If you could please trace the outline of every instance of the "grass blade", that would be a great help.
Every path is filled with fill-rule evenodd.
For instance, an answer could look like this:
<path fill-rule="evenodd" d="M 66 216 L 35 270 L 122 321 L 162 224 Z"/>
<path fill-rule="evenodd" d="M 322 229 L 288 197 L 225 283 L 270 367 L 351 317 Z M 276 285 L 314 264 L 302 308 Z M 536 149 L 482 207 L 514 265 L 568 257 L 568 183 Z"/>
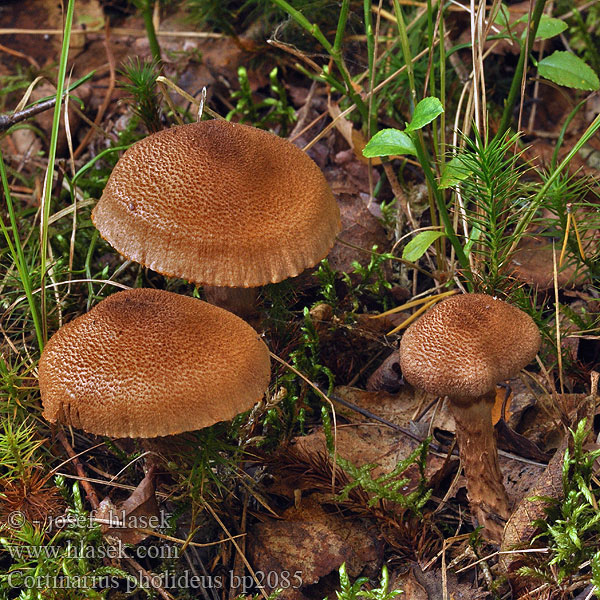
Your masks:
<path fill-rule="evenodd" d="M 29 270 L 25 258 L 19 234 L 18 226 L 11 195 L 2 154 L 0 150 L 0 176 L 9 215 L 12 234 L 12 240 L 10 234 L 5 225 L 4 221 L 0 216 L 0 227 L 5 237 L 9 250 L 16 265 L 23 289 L 26 295 L 34 324 L 37 341 L 40 351 L 43 349 L 44 341 L 43 331 L 39 316 L 37 305 L 33 297 L 33 290 Z"/>
<path fill-rule="evenodd" d="M 42 206 L 40 228 L 40 247 L 41 283 L 42 347 L 47 337 L 47 319 L 45 285 L 47 266 L 48 224 L 50 215 L 51 197 L 59 127 L 69 48 L 75 0 L 69 0 L 64 23 L 63 42 L 61 52 L 56 90 L 57 99 L 54 112 L 48 156 L 48 163 L 44 185 L 44 190 L 42 198 Z"/>

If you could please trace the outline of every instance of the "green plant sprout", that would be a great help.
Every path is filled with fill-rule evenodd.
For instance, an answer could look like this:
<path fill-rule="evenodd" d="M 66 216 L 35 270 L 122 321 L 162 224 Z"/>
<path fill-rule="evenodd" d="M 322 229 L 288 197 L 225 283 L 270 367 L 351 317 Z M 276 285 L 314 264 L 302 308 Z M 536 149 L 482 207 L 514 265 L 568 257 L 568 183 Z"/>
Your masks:
<path fill-rule="evenodd" d="M 379 253 L 377 245 L 373 245 L 371 251 L 369 263 L 364 266 L 357 261 L 352 262 L 353 269 L 351 273 L 343 272 L 337 273 L 330 267 L 328 259 L 323 259 L 313 275 L 319 280 L 320 288 L 319 293 L 325 302 L 335 309 L 339 308 L 340 300 L 336 292 L 335 283 L 338 275 L 348 288 L 347 300 L 351 303 L 351 311 L 356 312 L 365 296 L 371 296 L 377 298 L 381 303 L 384 310 L 388 308 L 389 300 L 385 295 L 385 291 L 391 289 L 392 285 L 388 280 L 383 268 L 384 263 L 395 258 L 392 253 Z"/>
<path fill-rule="evenodd" d="M 568 12 L 572 16 L 567 20 L 567 24 L 569 31 L 569 44 L 573 51 L 577 53 L 587 62 L 593 67 L 596 73 L 600 72 L 600 38 L 598 33 L 600 30 L 600 7 L 596 4 L 590 6 L 584 15 L 577 7 L 571 6 L 569 2 L 562 0 L 557 5 L 558 13 L 562 15 Z"/>
<path fill-rule="evenodd" d="M 536 39 L 548 39 L 560 34 L 566 27 L 559 19 L 554 19 L 543 14 L 545 6 L 545 0 L 536 0 L 530 21 L 525 17 L 520 20 L 527 21 L 527 36 L 523 35 L 522 39 L 506 34 L 508 27 L 500 34 L 510 38 L 519 45 L 520 51 L 518 63 L 512 81 L 510 90 L 505 104 L 501 122 L 496 137 L 501 139 L 510 128 L 513 110 L 521 89 L 521 84 L 528 54 L 531 50 Z M 580 58 L 570 52 L 557 51 L 541 60 L 537 64 L 539 74 L 559 85 L 578 89 L 591 90 L 597 90 L 600 86 L 599 78 L 590 67 Z M 506 9 L 498 12 L 497 22 L 507 26 Z"/>
<path fill-rule="evenodd" d="M 374 478 L 371 472 L 378 466 L 374 462 L 358 467 L 348 460 L 335 453 L 334 440 L 331 419 L 327 408 L 323 406 L 321 410 L 323 426 L 328 451 L 332 459 L 335 458 L 337 464 L 352 480 L 335 499 L 339 502 L 346 502 L 354 488 L 360 488 L 370 496 L 367 506 L 371 507 L 383 500 L 393 502 L 410 511 L 416 516 L 420 518 L 422 509 L 431 497 L 432 490 L 428 488 L 425 473 L 430 437 L 421 443 L 408 457 L 398 463 L 391 472 Z M 400 477 L 413 465 L 417 465 L 419 472 L 419 481 L 415 490 L 407 494 L 403 490 L 410 481 L 407 477 Z"/>
<path fill-rule="evenodd" d="M 585 452 L 584 445 L 589 432 L 586 418 L 579 422 L 575 431 L 569 430 L 573 440 L 573 449 L 565 451 L 562 473 L 563 498 L 559 499 L 540 496 L 532 499 L 546 502 L 546 517 L 532 522 L 541 531 L 532 541 L 543 539 L 550 549 L 550 560 L 546 561 L 542 567 L 523 567 L 518 571 L 525 576 L 536 576 L 548 581 L 554 580 L 548 569 L 555 570 L 558 585 L 579 571 L 583 563 L 589 560 L 595 565 L 596 573 L 592 573 L 597 586 L 599 554 L 597 549 L 600 542 L 600 513 L 598 506 L 600 491 L 593 483 L 594 465 L 600 456 L 600 449 Z"/>
<path fill-rule="evenodd" d="M 327 393 L 331 393 L 334 385 L 334 375 L 328 368 L 320 363 L 319 346 L 319 335 L 312 321 L 308 307 L 304 307 L 303 312 L 303 324 L 301 327 L 301 338 L 298 346 L 290 355 L 290 362 L 296 369 L 304 374 L 312 381 L 319 381 L 325 378 L 327 385 Z"/>
<path fill-rule="evenodd" d="M 0 479 L 23 479 L 30 470 L 41 466 L 40 456 L 38 451 L 43 444 L 42 440 L 37 439 L 37 429 L 35 423 L 26 419 L 17 425 L 9 418 L 5 418 L 2 424 L 3 431 L 0 435 L 0 463 L 5 471 L 0 475 Z"/>
<path fill-rule="evenodd" d="M 600 550 L 591 558 L 591 563 L 592 577 L 591 582 L 594 587 L 594 592 L 597 598 L 600 598 Z"/>
<path fill-rule="evenodd" d="M 469 237 L 464 246 L 466 255 L 472 254 L 478 259 L 473 276 L 477 288 L 491 294 L 502 290 L 509 274 L 507 267 L 513 249 L 520 240 L 516 238 L 513 232 L 523 208 L 523 197 L 526 190 L 521 182 L 527 169 L 519 167 L 520 154 L 511 152 L 518 139 L 517 135 L 494 139 L 490 141 L 481 137 L 479 131 L 474 128 L 474 139 L 465 139 L 466 149 L 457 155 L 453 162 L 448 163 L 444 176 L 458 172 L 458 162 L 462 170 L 461 179 L 457 186 L 460 190 L 464 205 L 466 218 L 471 228 Z M 444 178 L 440 187 L 445 187 Z"/>
<path fill-rule="evenodd" d="M 162 127 L 161 95 L 157 88 L 157 77 L 160 75 L 156 61 L 142 61 L 137 57 L 130 59 L 122 65 L 122 73 L 127 79 L 129 83 L 122 83 L 121 87 L 131 95 L 132 99 L 130 103 L 133 111 L 142 121 L 150 133 L 160 131 Z"/>
<path fill-rule="evenodd" d="M 469 269 L 469 262 L 451 221 L 445 199 L 435 177 L 433 167 L 429 156 L 425 148 L 421 130 L 444 112 L 443 106 L 439 99 L 434 97 L 427 97 L 416 104 L 411 121 L 407 123 L 404 131 L 392 128 L 382 130 L 372 137 L 363 150 L 363 154 L 366 158 L 385 157 L 396 155 L 411 155 L 416 156 L 424 172 L 428 186 L 435 200 L 435 204 L 444 228 L 444 233 L 451 243 L 461 267 L 464 271 Z M 432 221 L 435 217 L 435 210 L 431 210 Z"/>
<path fill-rule="evenodd" d="M 388 260 L 392 260 L 395 256 L 390 253 L 378 253 L 378 248 L 375 244 L 372 249 L 370 259 L 368 264 L 364 266 L 357 261 L 352 261 L 353 274 L 359 278 L 358 282 L 354 283 L 350 274 L 342 272 L 342 279 L 347 285 L 350 293 L 354 312 L 359 309 L 359 298 L 366 294 L 374 296 L 380 299 L 384 310 L 388 309 L 388 301 L 384 294 L 385 290 L 390 290 L 392 286 L 383 270 L 383 264 Z"/>
<path fill-rule="evenodd" d="M 336 590 L 336 596 L 337 600 L 357 600 L 361 598 L 365 598 L 369 600 L 391 600 L 404 592 L 398 589 L 389 590 L 389 573 L 386 565 L 382 566 L 381 578 L 379 583 L 379 587 L 370 588 L 365 586 L 369 580 L 365 577 L 361 577 L 357 579 L 352 583 L 346 569 L 346 565 L 344 562 L 339 568 L 340 590 Z"/>
<path fill-rule="evenodd" d="M 246 68 L 242 66 L 237 69 L 240 88 L 231 94 L 232 100 L 236 100 L 236 106 L 224 117 L 228 120 L 238 117 L 243 122 L 250 122 L 254 127 L 265 128 L 279 126 L 282 137 L 286 135 L 290 124 L 296 119 L 294 108 L 288 104 L 286 91 L 278 79 L 278 70 L 276 66 L 269 74 L 271 97 L 266 98 L 259 102 L 254 102 Z"/>

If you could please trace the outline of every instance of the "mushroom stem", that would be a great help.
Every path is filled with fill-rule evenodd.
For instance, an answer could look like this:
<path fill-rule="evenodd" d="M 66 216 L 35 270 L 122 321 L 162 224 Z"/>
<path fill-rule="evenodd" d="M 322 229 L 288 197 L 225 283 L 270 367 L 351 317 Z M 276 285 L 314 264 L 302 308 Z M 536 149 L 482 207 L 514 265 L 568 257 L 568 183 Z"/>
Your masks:
<path fill-rule="evenodd" d="M 450 406 L 456 425 L 456 433 L 460 457 L 467 482 L 467 490 L 472 513 L 485 530 L 489 540 L 500 543 L 505 523 L 509 516 L 509 503 L 499 463 L 491 412 L 495 396 L 493 391 L 475 401 L 457 398 L 450 398 Z"/>
<path fill-rule="evenodd" d="M 245 288 L 233 287 L 224 287 L 204 285 L 203 288 L 206 301 L 229 311 L 246 320 L 257 315 L 258 311 L 257 306 L 258 288 L 254 287 Z"/>

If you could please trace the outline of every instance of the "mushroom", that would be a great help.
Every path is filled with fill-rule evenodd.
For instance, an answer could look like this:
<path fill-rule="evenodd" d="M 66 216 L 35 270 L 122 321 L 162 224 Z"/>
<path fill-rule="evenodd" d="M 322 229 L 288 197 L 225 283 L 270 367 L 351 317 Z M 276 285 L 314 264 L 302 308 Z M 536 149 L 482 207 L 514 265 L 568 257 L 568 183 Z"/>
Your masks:
<path fill-rule="evenodd" d="M 45 418 L 52 423 L 58 421 L 97 435 L 146 438 L 171 435 L 202 428 L 227 420 L 248 409 L 262 397 L 270 381 L 270 361 L 268 349 L 255 330 L 235 315 L 200 300 L 154 289 L 133 289 L 116 293 L 97 304 L 92 310 L 63 326 L 54 334 L 45 347 L 39 363 L 39 381 Z"/>
<path fill-rule="evenodd" d="M 103 238 L 126 257 L 167 276 L 176 276 L 205 286 L 252 288 L 294 277 L 326 256 L 341 226 L 339 209 L 321 170 L 308 156 L 290 142 L 266 131 L 221 120 L 212 120 L 177 126 L 151 135 L 131 146 L 119 160 L 92 215 L 93 221 Z"/>
<path fill-rule="evenodd" d="M 504 523 L 509 515 L 509 504 L 500 469 L 491 413 L 495 397 L 495 385 L 514 376 L 536 356 L 540 345 L 540 332 L 531 317 L 519 309 L 503 301 L 484 294 L 465 294 L 448 298 L 431 309 L 405 331 L 400 343 L 400 361 L 403 377 L 412 385 L 435 395 L 448 397 L 450 408 L 456 423 L 456 433 L 460 456 L 467 482 L 467 489 L 472 512 L 490 540 L 497 542 L 501 540 Z"/>

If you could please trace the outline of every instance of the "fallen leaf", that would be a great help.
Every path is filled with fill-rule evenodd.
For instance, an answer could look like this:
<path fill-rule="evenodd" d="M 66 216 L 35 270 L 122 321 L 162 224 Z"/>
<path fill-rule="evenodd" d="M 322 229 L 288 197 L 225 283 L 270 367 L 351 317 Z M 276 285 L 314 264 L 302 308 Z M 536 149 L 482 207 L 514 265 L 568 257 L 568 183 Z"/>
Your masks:
<path fill-rule="evenodd" d="M 527 238 L 520 243 L 512 257 L 510 264 L 511 275 L 519 281 L 535 286 L 539 290 L 546 290 L 554 287 L 553 262 L 553 246 L 546 241 L 533 238 Z M 558 271 L 558 284 L 560 288 L 579 285 L 585 280 L 584 274 L 576 272 L 576 263 L 568 259 Z M 560 248 L 556 248 L 557 263 L 560 255 Z"/>
<path fill-rule="evenodd" d="M 547 463 L 552 456 L 547 453 L 542 451 L 532 441 L 516 432 L 508 426 L 504 419 L 499 419 L 495 425 L 498 447 L 503 450 L 513 453 L 521 457 L 541 462 Z"/>
<path fill-rule="evenodd" d="M 568 439 L 564 437 L 563 442 L 536 483 L 518 505 L 505 526 L 500 550 L 509 551 L 518 546 L 527 546 L 536 532 L 536 528 L 531 523 L 536 519 L 544 518 L 544 513 L 545 502 L 538 500 L 529 500 L 534 496 L 544 496 L 559 499 L 563 496 L 562 479 L 562 465 L 565 451 L 568 444 Z M 515 592 L 525 591 L 531 582 L 527 579 L 516 574 L 516 570 L 523 565 L 522 555 L 517 553 L 502 555 L 502 562 L 508 574 Z"/>
<path fill-rule="evenodd" d="M 376 245 L 379 253 L 385 252 L 390 246 L 385 230 L 380 221 L 370 212 L 364 199 L 358 193 L 342 193 L 336 195 L 341 216 L 342 229 L 336 241 L 327 258 L 332 269 L 339 272 L 343 271 L 351 273 L 354 271 L 353 263 L 357 261 L 363 266 L 368 264 L 371 259 L 370 251 Z M 348 244 L 364 249 L 364 252 L 358 252 Z"/>
<path fill-rule="evenodd" d="M 138 529 L 149 529 L 151 524 L 159 519 L 159 512 L 155 494 L 154 479 L 154 469 L 150 468 L 144 478 L 127 499 L 117 506 L 112 503 L 109 498 L 103 499 L 95 516 L 100 519 L 121 523 L 124 526 L 112 527 L 107 524 L 101 524 L 103 535 L 115 537 L 125 544 L 138 544 L 150 535 Z"/>
<path fill-rule="evenodd" d="M 436 398 L 431 395 L 406 385 L 396 394 L 392 394 L 382 391 L 370 392 L 346 386 L 339 386 L 334 390 L 337 396 L 390 421 L 397 425 L 408 428 L 413 420 Z M 422 420 L 428 424 L 432 416 L 431 427 L 452 432 L 454 431 L 454 422 L 448 410 L 437 410 L 434 416 L 431 409 Z M 337 411 L 355 422 L 369 420 L 352 410 L 340 406 Z"/>
<path fill-rule="evenodd" d="M 379 568 L 381 557 L 381 548 L 375 537 L 360 520 L 343 518 L 339 514 L 326 512 L 318 501 L 318 497 L 314 495 L 303 500 L 299 508 L 292 507 L 284 512 L 281 520 L 270 520 L 254 524 L 249 531 L 248 553 L 254 569 L 266 573 L 298 572 L 303 587 L 316 584 L 322 578 L 338 569 L 342 563 L 346 563 L 348 574 L 354 578 L 360 575 L 373 576 Z M 297 598 L 297 590 L 285 590 L 281 598 Z M 271 587 L 266 580 L 267 591 L 272 591 L 275 586 Z"/>
<path fill-rule="evenodd" d="M 338 104 L 334 102 L 329 104 L 328 108 L 331 119 L 337 119 L 335 122 L 335 127 L 344 138 L 353 152 L 356 159 L 366 164 L 369 164 L 369 159 L 363 156 L 362 151 L 366 145 L 366 141 L 362 133 L 358 130 L 354 129 L 352 122 L 344 117 L 340 117 L 342 112 Z M 381 159 L 377 157 L 370 159 L 371 165 L 381 165 Z"/>

